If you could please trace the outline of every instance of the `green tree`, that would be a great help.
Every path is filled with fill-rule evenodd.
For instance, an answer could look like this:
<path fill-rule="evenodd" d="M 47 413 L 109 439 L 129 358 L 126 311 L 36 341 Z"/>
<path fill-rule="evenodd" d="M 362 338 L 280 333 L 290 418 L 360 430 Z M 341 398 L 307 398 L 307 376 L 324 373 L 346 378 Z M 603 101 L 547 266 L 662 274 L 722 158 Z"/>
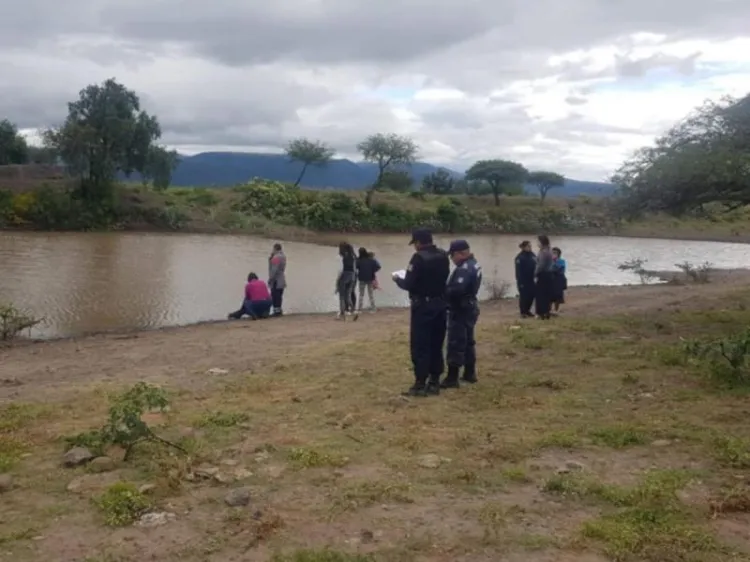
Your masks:
<path fill-rule="evenodd" d="M 25 164 L 29 161 L 29 149 L 26 140 L 18 131 L 17 126 L 6 119 L 0 121 L 0 165 Z"/>
<path fill-rule="evenodd" d="M 303 165 L 299 175 L 294 185 L 295 187 L 299 185 L 308 167 L 311 165 L 322 167 L 328 164 L 335 154 L 335 150 L 322 141 L 313 141 L 306 138 L 298 138 L 289 142 L 285 150 L 289 158 L 293 161 L 301 162 Z"/>
<path fill-rule="evenodd" d="M 28 148 L 29 160 L 30 163 L 38 164 L 53 165 L 58 163 L 58 157 L 54 150 L 47 147 L 42 147 L 30 145 Z"/>
<path fill-rule="evenodd" d="M 741 99 L 725 98 L 717 102 L 706 102 L 658 139 L 653 146 L 640 149 L 619 168 L 611 180 L 619 187 L 613 207 L 620 218 L 633 218 L 648 212 L 663 212 L 675 215 L 702 211 L 705 205 L 720 205 L 729 210 L 750 204 L 750 94 Z"/>
<path fill-rule="evenodd" d="M 173 173 L 179 162 L 179 157 L 176 151 L 167 149 L 161 146 L 153 145 L 149 149 L 148 154 L 142 176 L 145 183 L 151 180 L 154 189 L 161 191 L 166 190 L 171 183 Z"/>
<path fill-rule="evenodd" d="M 494 159 L 496 160 L 481 160 L 472 165 L 466 173 L 466 179 L 470 181 L 477 180 L 486 182 L 491 188 L 495 201 L 495 205 L 499 207 L 499 196 L 503 191 L 515 186 L 522 184 L 528 176 L 528 172 L 522 164 L 511 161 Z"/>
<path fill-rule="evenodd" d="M 162 135 L 157 118 L 141 110 L 139 98 L 135 92 L 118 83 L 113 79 L 108 79 L 100 85 L 90 85 L 80 91 L 78 100 L 68 104 L 68 115 L 62 126 L 45 132 L 45 145 L 58 153 L 72 174 L 79 179 L 79 192 L 84 199 L 101 203 L 110 199 L 117 173 L 123 173 L 128 177 L 135 172 L 142 174 L 146 172 L 152 145 Z"/>
<path fill-rule="evenodd" d="M 414 180 L 408 172 L 401 170 L 387 170 L 383 175 L 381 189 L 399 192 L 407 192 L 413 190 L 414 184 Z"/>
<path fill-rule="evenodd" d="M 439 194 L 444 194 L 451 193 L 454 188 L 454 179 L 450 172 L 443 168 L 439 168 L 439 169 L 423 178 L 422 185 L 422 190 L 428 193 Z"/>
<path fill-rule="evenodd" d="M 383 188 L 383 181 L 385 173 L 395 167 L 404 165 L 409 166 L 415 162 L 419 148 L 411 138 L 394 134 L 385 134 L 379 133 L 370 136 L 356 146 L 361 153 L 364 160 L 375 163 L 378 168 L 378 174 L 375 183 L 366 193 L 365 204 L 370 208 L 374 192 Z"/>
<path fill-rule="evenodd" d="M 529 184 L 533 185 L 539 190 L 541 204 L 543 204 L 549 191 L 552 189 L 562 187 L 565 182 L 565 178 L 558 173 L 545 171 L 537 171 L 529 173 L 527 180 Z"/>

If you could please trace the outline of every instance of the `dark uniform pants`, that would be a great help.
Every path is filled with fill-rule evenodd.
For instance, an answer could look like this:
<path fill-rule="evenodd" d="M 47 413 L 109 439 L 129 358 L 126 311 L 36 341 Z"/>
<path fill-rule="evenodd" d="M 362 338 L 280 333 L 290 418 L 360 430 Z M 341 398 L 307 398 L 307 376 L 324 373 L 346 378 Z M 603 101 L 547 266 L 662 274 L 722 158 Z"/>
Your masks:
<path fill-rule="evenodd" d="M 531 310 L 535 296 L 535 289 L 533 281 L 531 284 L 518 287 L 519 293 L 519 307 L 521 315 L 526 315 L 531 314 Z"/>
<path fill-rule="evenodd" d="M 475 328 L 479 315 L 479 311 L 476 307 L 468 308 L 450 309 L 448 315 L 448 330 L 447 363 L 452 366 L 465 367 L 465 371 L 474 372 L 476 364 L 475 337 Z"/>
<path fill-rule="evenodd" d="M 536 309 L 536 314 L 543 317 L 549 316 L 551 309 L 551 304 L 554 288 L 554 281 L 553 274 L 549 272 L 539 274 L 537 280 L 535 289 Z"/>
<path fill-rule="evenodd" d="M 419 385 L 426 383 L 428 378 L 434 382 L 438 382 L 445 368 L 443 356 L 443 346 L 446 334 L 447 307 L 444 300 L 439 298 L 427 300 L 414 300 L 411 305 L 410 336 L 411 357 L 416 381 Z"/>
<path fill-rule="evenodd" d="M 284 288 L 277 288 L 275 284 L 272 284 L 270 287 L 272 302 L 273 311 L 277 314 L 282 311 L 282 304 L 283 300 Z"/>

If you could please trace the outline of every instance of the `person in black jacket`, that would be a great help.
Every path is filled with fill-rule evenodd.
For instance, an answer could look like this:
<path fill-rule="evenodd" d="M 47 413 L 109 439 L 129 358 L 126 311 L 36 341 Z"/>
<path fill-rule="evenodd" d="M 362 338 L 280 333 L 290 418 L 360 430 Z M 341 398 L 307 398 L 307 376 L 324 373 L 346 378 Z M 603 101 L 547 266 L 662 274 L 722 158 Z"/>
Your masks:
<path fill-rule="evenodd" d="M 519 295 L 519 303 L 520 313 L 522 318 L 533 318 L 534 315 L 531 310 L 535 297 L 535 281 L 536 257 L 532 250 L 531 242 L 526 240 L 519 245 L 520 251 L 515 259 L 515 271 L 517 287 Z"/>
<path fill-rule="evenodd" d="M 405 394 L 411 396 L 421 397 L 440 394 L 440 380 L 445 368 L 443 352 L 447 326 L 447 306 L 445 298 L 446 283 L 450 272 L 450 262 L 447 252 L 435 246 L 431 231 L 426 229 L 418 229 L 413 232 L 410 244 L 414 245 L 416 251 L 410 261 L 403 278 L 394 273 L 393 280 L 401 289 L 408 291 L 411 302 L 410 329 L 410 339 L 411 357 L 414 369 L 415 383 Z"/>
<path fill-rule="evenodd" d="M 369 252 L 364 247 L 360 247 L 358 251 L 358 257 L 356 263 L 358 286 L 358 309 L 361 313 L 363 307 L 365 291 L 366 289 L 372 313 L 376 310 L 374 296 L 374 287 L 376 275 L 381 268 L 380 263 L 375 259 L 373 254 Z"/>

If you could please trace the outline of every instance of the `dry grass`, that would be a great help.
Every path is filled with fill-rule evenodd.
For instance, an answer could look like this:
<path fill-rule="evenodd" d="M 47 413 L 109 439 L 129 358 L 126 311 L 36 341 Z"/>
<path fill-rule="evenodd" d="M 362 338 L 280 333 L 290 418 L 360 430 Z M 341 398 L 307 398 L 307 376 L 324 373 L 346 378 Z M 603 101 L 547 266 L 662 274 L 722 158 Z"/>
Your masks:
<path fill-rule="evenodd" d="M 656 301 L 614 316 L 556 318 L 552 323 L 529 322 L 516 330 L 488 304 L 479 327 L 480 384 L 423 400 L 405 399 L 397 393 L 410 382 L 405 326 L 397 324 L 371 334 L 369 340 L 320 340 L 257 371 L 198 388 L 171 387 L 172 411 L 149 419 L 164 436 L 177 440 L 191 452 L 188 459 L 149 444 L 129 463 L 118 462 L 113 473 L 59 468 L 62 437 L 100 425 L 105 415 L 106 394 L 84 387 L 73 402 L 38 404 L 17 403 L 0 409 L 0 469 L 12 473 L 16 487 L 2 495 L 0 552 L 17 562 L 44 560 L 134 561 L 151 558 L 163 561 L 286 560 L 296 562 L 412 561 L 572 561 L 719 562 L 749 560 L 750 538 L 746 479 L 750 474 L 750 434 L 747 429 L 747 394 L 719 390 L 679 357 L 679 338 L 726 333 L 750 321 L 750 294 L 734 288 L 725 295 L 715 289 L 676 311 Z M 153 484 L 148 503 L 176 517 L 155 531 L 134 526 L 112 531 L 94 501 L 115 483 Z M 228 507 L 222 500 L 231 487 L 243 485 L 252 491 L 249 507 Z M 208 466 L 219 468 L 220 478 L 198 476 Z"/>

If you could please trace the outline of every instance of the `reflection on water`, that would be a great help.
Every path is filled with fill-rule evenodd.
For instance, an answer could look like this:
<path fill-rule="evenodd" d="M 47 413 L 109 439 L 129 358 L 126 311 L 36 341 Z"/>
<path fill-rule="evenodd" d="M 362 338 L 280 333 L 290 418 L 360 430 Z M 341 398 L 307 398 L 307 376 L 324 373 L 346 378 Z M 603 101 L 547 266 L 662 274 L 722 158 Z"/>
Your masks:
<path fill-rule="evenodd" d="M 72 335 L 93 331 L 181 324 L 224 318 L 228 312 L 238 307 L 246 274 L 253 269 L 263 278 L 267 275 L 267 259 L 273 241 L 245 236 L 217 236 L 172 234 L 106 233 L 0 233 L 0 300 L 11 301 L 47 318 L 45 324 L 33 335 L 47 337 Z M 635 275 L 617 270 L 617 265 L 631 258 L 644 258 L 651 269 L 674 269 L 674 264 L 688 261 L 697 264 L 708 261 L 719 267 L 750 267 L 750 246 L 741 244 L 596 237 L 556 237 L 552 243 L 562 248 L 568 263 L 570 285 L 636 283 Z M 300 243 L 284 243 L 288 264 L 284 310 L 289 313 L 335 311 L 338 305 L 333 286 L 339 265 L 336 248 Z M 383 265 L 381 287 L 376 296 L 380 306 L 406 305 L 406 295 L 389 280 L 390 272 L 404 268 L 412 252 L 406 235 L 390 236 L 352 236 L 349 241 L 356 247 L 363 245 L 374 252 Z M 485 279 L 514 281 L 513 259 L 522 236 L 472 236 L 468 239 L 485 272 Z M 438 238 L 439 245 L 448 246 L 448 237 Z"/>

